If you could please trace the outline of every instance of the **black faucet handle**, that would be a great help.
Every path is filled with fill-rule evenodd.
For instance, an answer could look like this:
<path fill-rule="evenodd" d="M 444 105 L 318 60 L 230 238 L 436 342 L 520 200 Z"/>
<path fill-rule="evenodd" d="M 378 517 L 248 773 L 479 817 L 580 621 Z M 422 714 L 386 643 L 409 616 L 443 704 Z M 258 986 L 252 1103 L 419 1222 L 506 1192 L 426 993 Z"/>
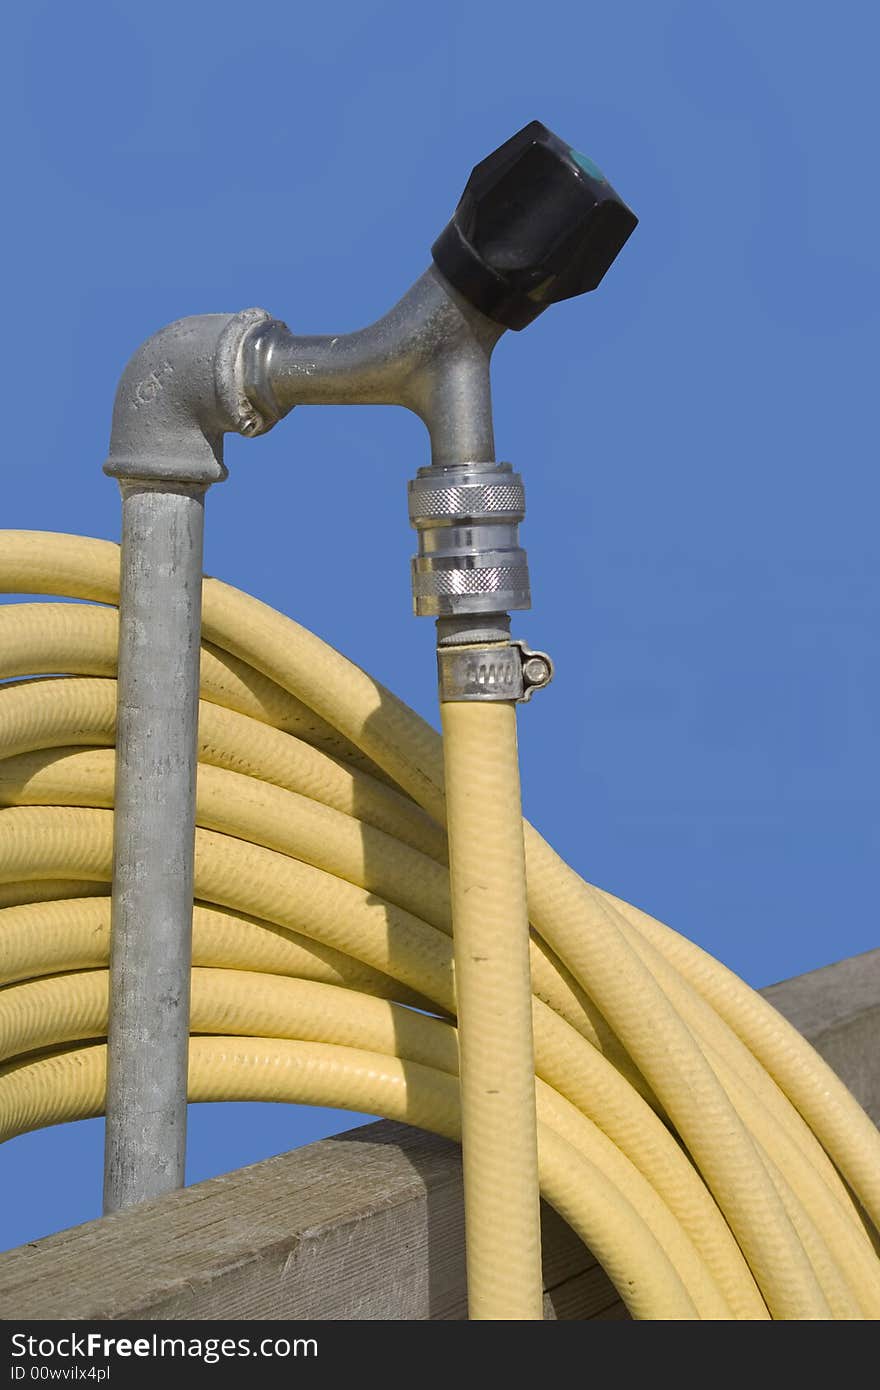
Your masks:
<path fill-rule="evenodd" d="M 541 123 L 533 120 L 474 168 L 452 218 L 431 249 L 438 270 L 476 309 L 508 328 L 522 329 L 551 304 L 596 288 L 639 221 L 609 183 L 600 169 L 587 157 L 572 148 Z"/>

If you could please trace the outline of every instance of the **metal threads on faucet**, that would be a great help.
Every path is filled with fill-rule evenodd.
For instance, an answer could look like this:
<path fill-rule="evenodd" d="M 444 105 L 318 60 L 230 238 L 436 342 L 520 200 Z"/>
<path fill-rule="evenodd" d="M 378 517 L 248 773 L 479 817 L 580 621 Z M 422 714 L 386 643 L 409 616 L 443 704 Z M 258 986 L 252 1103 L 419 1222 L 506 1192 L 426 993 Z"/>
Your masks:
<path fill-rule="evenodd" d="M 424 467 L 409 484 L 409 518 L 419 537 L 419 552 L 412 562 L 413 609 L 417 616 L 453 617 L 528 609 L 531 603 L 527 557 L 518 540 L 518 526 L 525 516 L 525 495 L 522 480 L 507 463 L 486 462 Z"/>

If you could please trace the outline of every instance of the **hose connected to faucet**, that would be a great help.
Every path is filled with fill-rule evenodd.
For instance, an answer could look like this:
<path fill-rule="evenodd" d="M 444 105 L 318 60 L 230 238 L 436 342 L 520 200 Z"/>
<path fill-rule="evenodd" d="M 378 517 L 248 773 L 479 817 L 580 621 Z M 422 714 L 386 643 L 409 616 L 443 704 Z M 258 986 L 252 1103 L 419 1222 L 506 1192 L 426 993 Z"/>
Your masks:
<path fill-rule="evenodd" d="M 264 1098 L 346 1106 L 404 1119 L 463 1140 L 470 1317 L 536 1319 L 542 1316 L 539 1188 L 591 1246 L 635 1316 L 656 1318 L 873 1317 L 880 1313 L 880 1271 L 867 1226 L 880 1218 L 880 1139 L 845 1088 L 773 1010 L 700 950 L 636 910 L 579 880 L 521 817 L 515 708 L 552 679 L 551 658 L 510 637 L 510 614 L 530 607 L 529 569 L 519 536 L 526 498 L 521 474 L 495 458 L 490 389 L 491 352 L 505 329 L 523 329 L 550 304 L 596 288 L 637 223 L 594 163 L 534 121 L 474 168 L 454 215 L 432 248 L 433 264 L 386 317 L 357 333 L 307 338 L 259 309 L 182 320 L 149 339 L 128 364 L 117 393 L 107 472 L 121 482 L 123 544 L 10 531 L 0 545 L 0 590 L 64 595 L 93 605 L 24 605 L 0 610 L 0 678 L 66 673 L 0 690 L 0 999 L 0 1136 L 106 1109 L 105 1207 L 110 1211 L 182 1185 L 187 1099 Z M 298 405 L 328 403 L 398 403 L 418 413 L 430 432 L 431 460 L 409 484 L 414 612 L 435 618 L 442 738 L 356 667 L 279 614 L 201 573 L 206 489 L 224 478 L 223 434 L 261 435 Z"/>
<path fill-rule="evenodd" d="M 474 168 L 452 218 L 432 247 L 433 264 L 389 314 L 367 329 L 344 335 L 302 338 L 261 310 L 179 321 L 150 340 L 129 363 L 117 394 L 107 472 L 119 479 L 123 495 L 118 739 L 105 1183 L 107 1211 L 183 1183 L 195 792 L 199 604 L 204 494 L 223 475 L 223 433 L 262 434 L 298 404 L 396 402 L 419 413 L 430 433 L 432 461 L 409 486 L 410 517 L 420 542 L 412 573 L 414 611 L 437 619 L 439 685 L 449 788 L 450 868 L 454 905 L 470 1300 L 474 1316 L 541 1316 L 540 1244 L 525 876 L 514 706 L 550 680 L 550 658 L 511 641 L 509 612 L 530 607 L 529 570 L 516 533 L 525 511 L 523 483 L 508 465 L 495 461 L 489 369 L 492 350 L 506 328 L 522 329 L 551 303 L 596 287 L 637 222 L 597 167 L 534 121 Z M 517 1291 L 506 1290 L 501 1307 L 486 1293 L 498 1268 L 522 1272 Z"/>

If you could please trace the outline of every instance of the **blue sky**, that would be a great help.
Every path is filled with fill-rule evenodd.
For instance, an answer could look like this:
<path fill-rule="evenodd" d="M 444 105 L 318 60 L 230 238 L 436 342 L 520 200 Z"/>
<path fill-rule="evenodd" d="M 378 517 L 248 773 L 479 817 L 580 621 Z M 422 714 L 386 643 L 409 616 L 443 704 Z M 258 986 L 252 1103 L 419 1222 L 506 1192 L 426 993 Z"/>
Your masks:
<path fill-rule="evenodd" d="M 497 449 L 526 476 L 534 608 L 515 629 L 558 661 L 555 686 L 521 712 L 526 812 L 581 872 L 691 935 L 756 985 L 779 979 L 876 945 L 878 619 L 876 396 L 877 291 L 876 6 L 748 0 L 618 0 L 617 4 L 452 0 L 441 6 L 364 0 L 303 7 L 278 0 L 53 4 L 9 10 L 3 90 L 6 303 L 3 525 L 118 537 L 118 495 L 101 471 L 115 382 L 129 353 L 158 326 L 188 313 L 261 305 L 303 332 L 348 331 L 382 314 L 421 271 L 474 162 L 535 116 L 596 159 L 642 221 L 598 293 L 554 308 L 495 353 Z M 301 407 L 263 441 L 229 441 L 230 479 L 208 498 L 207 568 L 310 625 L 434 720 L 432 626 L 410 616 L 405 482 L 427 458 L 423 426 L 400 410 Z M 101 1123 L 89 1122 L 22 1138 L 0 1149 L 0 1183 L 11 1200 L 0 1222 L 0 1248 L 91 1217 L 100 1209 Z M 345 1127 L 349 1117 L 280 1107 L 197 1107 L 191 1111 L 191 1181 Z"/>

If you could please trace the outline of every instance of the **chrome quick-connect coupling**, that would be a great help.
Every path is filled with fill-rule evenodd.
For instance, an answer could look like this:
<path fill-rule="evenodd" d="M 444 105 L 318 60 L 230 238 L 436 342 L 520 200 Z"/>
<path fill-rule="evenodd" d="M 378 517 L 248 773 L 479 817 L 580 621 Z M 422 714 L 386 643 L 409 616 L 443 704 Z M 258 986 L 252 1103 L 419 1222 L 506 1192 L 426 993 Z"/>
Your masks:
<path fill-rule="evenodd" d="M 413 607 L 418 616 L 453 617 L 528 609 L 531 602 L 527 556 L 519 545 L 518 527 L 525 514 L 525 495 L 522 480 L 507 463 L 477 462 L 444 467 L 422 467 L 409 486 L 409 517 L 419 537 L 419 552 L 412 562 Z"/>
<path fill-rule="evenodd" d="M 525 515 L 525 494 L 522 480 L 507 463 L 484 462 L 422 468 L 409 486 L 409 516 L 419 538 L 419 552 L 412 562 L 413 607 L 416 614 L 438 618 L 438 672 L 440 701 L 525 701 L 552 679 L 553 665 L 549 657 L 509 638 L 509 611 L 529 609 L 531 602 L 527 555 L 519 544 L 518 528 Z"/>

